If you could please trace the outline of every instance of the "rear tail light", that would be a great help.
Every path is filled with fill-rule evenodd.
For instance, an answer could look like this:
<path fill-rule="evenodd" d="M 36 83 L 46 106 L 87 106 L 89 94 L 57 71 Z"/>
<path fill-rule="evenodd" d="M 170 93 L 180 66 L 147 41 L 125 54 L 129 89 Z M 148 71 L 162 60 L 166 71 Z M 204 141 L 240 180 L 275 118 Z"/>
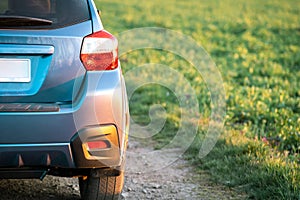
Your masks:
<path fill-rule="evenodd" d="M 103 30 L 92 34 L 85 37 L 82 45 L 81 54 L 81 60 L 85 67 L 87 71 L 93 71 L 112 70 L 116 69 L 118 66 L 118 42 L 116 38 L 114 36 L 107 32 Z"/>

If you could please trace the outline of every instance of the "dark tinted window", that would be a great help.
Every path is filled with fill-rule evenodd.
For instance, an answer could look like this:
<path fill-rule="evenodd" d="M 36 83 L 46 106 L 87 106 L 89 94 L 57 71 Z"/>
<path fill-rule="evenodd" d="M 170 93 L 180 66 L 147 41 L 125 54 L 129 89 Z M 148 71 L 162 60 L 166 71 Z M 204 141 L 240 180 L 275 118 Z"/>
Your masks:
<path fill-rule="evenodd" d="M 70 25 L 82 22 L 90 19 L 88 5 L 86 0 L 0 0 L 0 28 L 15 28 L 19 27 L 34 28 L 56 28 Z"/>

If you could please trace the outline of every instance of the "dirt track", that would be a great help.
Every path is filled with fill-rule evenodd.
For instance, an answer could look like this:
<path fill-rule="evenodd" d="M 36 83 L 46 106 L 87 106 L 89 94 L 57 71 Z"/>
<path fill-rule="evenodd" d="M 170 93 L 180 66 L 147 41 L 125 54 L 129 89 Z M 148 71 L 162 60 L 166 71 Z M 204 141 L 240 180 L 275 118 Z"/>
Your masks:
<path fill-rule="evenodd" d="M 193 168 L 184 160 L 179 158 L 176 162 L 171 165 L 155 171 L 149 169 L 146 174 L 142 172 L 149 166 L 149 163 L 143 161 L 143 157 L 139 158 L 140 152 L 150 151 L 154 148 L 150 145 L 141 144 L 135 141 L 131 141 L 128 150 L 127 167 L 127 171 L 124 189 L 122 195 L 122 199 L 128 200 L 145 199 L 230 199 L 243 199 L 244 197 L 222 186 L 219 186 L 213 183 L 209 179 L 209 175 L 204 172 L 197 175 L 193 172 Z M 79 189 L 77 179 L 60 178 L 48 176 L 43 181 L 37 180 L 0 180 L 0 200 L 55 200 L 80 200 Z M 163 162 L 162 158 L 156 158 L 156 162 Z M 136 158 L 142 161 L 137 163 Z"/>

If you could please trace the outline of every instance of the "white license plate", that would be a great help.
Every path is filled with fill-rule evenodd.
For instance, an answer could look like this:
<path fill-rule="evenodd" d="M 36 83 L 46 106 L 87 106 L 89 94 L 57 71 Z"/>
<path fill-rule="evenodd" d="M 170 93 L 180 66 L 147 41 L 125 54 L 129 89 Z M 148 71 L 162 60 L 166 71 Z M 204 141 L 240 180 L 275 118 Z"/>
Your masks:
<path fill-rule="evenodd" d="M 24 82 L 22 83 L 30 82 L 31 80 L 31 64 L 30 59 L 6 59 L 0 58 L 0 82 Z"/>

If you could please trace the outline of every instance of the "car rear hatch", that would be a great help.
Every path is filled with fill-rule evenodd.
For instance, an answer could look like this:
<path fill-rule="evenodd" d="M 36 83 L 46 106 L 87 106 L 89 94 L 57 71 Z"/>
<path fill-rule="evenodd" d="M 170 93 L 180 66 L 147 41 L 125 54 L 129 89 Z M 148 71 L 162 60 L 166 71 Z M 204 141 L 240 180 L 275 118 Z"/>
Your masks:
<path fill-rule="evenodd" d="M 56 0 L 40 0 L 40 2 L 47 2 L 46 9 L 41 12 L 35 12 L 33 5 L 23 5 L 23 3 L 30 0 L 7 0 L 6 4 L 1 2 L 0 7 L 1 15 L 0 28 L 0 111 L 2 106 L 2 111 L 9 110 L 9 106 L 17 108 L 27 103 L 46 104 L 59 104 L 72 103 L 76 97 L 84 80 L 85 70 L 80 60 L 80 54 L 81 44 L 84 37 L 92 32 L 92 24 L 90 19 L 87 1 L 75 0 L 66 0 L 62 1 Z M 18 103 L 21 105 L 12 106 L 11 103 Z M 26 6 L 30 8 L 25 9 Z"/>

